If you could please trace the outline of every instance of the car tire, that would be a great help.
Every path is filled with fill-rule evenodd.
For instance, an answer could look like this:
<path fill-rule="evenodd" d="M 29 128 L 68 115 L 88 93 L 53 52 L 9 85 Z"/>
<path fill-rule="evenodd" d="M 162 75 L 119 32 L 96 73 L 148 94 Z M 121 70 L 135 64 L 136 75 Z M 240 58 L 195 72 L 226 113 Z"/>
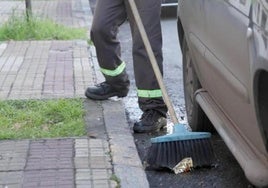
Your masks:
<path fill-rule="evenodd" d="M 183 78 L 184 92 L 185 104 L 187 116 L 187 118 L 189 125 L 192 129 L 192 131 L 202 131 L 215 132 L 215 130 L 213 126 L 208 118 L 194 98 L 194 94 L 197 90 L 201 88 L 201 85 L 195 71 L 193 64 L 193 58 L 192 58 L 186 41 L 184 37 L 183 44 L 182 52 L 183 54 Z"/>

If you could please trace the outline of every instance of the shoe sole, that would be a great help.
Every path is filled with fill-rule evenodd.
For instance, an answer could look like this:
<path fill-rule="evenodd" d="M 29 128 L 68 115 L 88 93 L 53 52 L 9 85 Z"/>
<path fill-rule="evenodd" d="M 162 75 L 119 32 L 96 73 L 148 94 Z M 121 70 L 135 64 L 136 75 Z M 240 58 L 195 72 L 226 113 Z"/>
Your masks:
<path fill-rule="evenodd" d="M 114 97 L 116 96 L 120 98 L 126 97 L 127 95 L 128 94 L 117 93 L 119 92 L 109 93 L 109 95 L 96 95 L 92 93 L 86 92 L 85 95 L 87 98 L 95 100 L 106 100 L 110 98 L 110 97 Z"/>
<path fill-rule="evenodd" d="M 133 128 L 133 131 L 136 133 L 146 133 L 159 132 L 161 130 L 165 129 L 167 126 L 167 122 L 165 122 L 167 121 L 163 122 L 158 126 L 151 127 L 146 127 L 148 128 L 147 130 L 145 125 L 143 128 L 146 128 L 142 130 L 135 129 L 135 125 Z"/>
<path fill-rule="evenodd" d="M 148 130 L 150 129 L 147 130 L 137 130 L 133 129 L 134 133 L 150 133 L 159 132 L 161 130 L 166 129 L 167 126 L 166 125 L 164 126 L 159 128 L 153 129 Z"/>

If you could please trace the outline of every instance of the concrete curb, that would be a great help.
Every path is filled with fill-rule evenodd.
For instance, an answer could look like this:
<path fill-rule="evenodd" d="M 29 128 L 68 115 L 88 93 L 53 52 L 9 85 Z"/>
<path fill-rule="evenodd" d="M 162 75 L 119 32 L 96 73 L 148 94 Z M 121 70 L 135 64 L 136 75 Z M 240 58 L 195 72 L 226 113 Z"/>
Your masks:
<path fill-rule="evenodd" d="M 134 188 L 141 187 L 145 188 L 150 186 L 147 180 L 146 175 L 140 160 L 133 137 L 130 131 L 126 118 L 123 102 L 121 101 L 107 101 L 102 103 L 104 115 L 104 119 L 109 140 L 113 165 L 115 174 L 117 175 L 120 180 L 121 187 Z"/>

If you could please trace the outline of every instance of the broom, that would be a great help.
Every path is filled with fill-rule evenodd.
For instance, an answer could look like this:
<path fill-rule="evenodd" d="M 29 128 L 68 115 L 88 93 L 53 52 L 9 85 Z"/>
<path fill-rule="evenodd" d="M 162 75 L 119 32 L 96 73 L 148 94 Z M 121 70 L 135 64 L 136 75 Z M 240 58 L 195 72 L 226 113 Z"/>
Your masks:
<path fill-rule="evenodd" d="M 160 71 L 154 55 L 149 41 L 140 17 L 136 4 L 134 0 L 129 0 L 130 7 L 134 16 L 138 29 L 140 33 L 148 55 L 151 63 L 160 88 L 162 92 L 163 98 L 167 106 L 173 124 L 173 132 L 174 133 L 150 139 L 152 144 L 149 150 L 149 155 L 147 161 L 150 166 L 154 168 L 168 168 L 173 169 L 179 162 L 185 158 L 191 158 L 193 162 L 193 167 L 204 166 L 210 166 L 214 159 L 214 154 L 212 146 L 210 140 L 211 134 L 208 132 L 191 132 L 186 129 L 183 124 L 180 124 L 176 116 L 175 111 L 168 96 L 167 92 L 164 85 L 162 75 Z"/>

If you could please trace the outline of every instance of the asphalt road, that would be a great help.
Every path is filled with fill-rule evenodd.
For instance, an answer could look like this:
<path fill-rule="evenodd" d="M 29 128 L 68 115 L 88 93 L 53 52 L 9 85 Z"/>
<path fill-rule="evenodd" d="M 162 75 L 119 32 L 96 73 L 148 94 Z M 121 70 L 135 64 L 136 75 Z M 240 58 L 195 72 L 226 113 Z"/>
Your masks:
<path fill-rule="evenodd" d="M 222 140 L 217 134 L 212 136 L 213 147 L 216 157 L 215 166 L 211 168 L 199 168 L 187 173 L 176 175 L 169 171 L 161 171 L 145 170 L 151 187 L 159 188 L 163 187 L 168 188 L 175 188 L 179 187 L 192 188 L 201 187 L 208 188 L 212 187 L 219 188 L 233 187 L 238 188 L 249 188 L 253 187 L 246 179 L 242 170 L 239 165 Z M 187 123 L 185 116 L 185 111 L 182 81 L 182 67 L 180 47 L 178 41 L 176 26 L 176 17 L 171 15 L 171 17 L 163 17 L 161 22 L 162 26 L 163 40 L 164 70 L 164 80 L 168 92 L 173 104 L 178 117 L 184 122 Z M 120 27 L 119 36 L 122 46 L 122 58 L 127 64 L 127 69 L 131 82 L 130 91 L 127 97 L 123 99 L 124 101 L 126 113 L 128 117 L 130 127 L 132 127 L 134 122 L 141 116 L 141 112 L 138 107 L 137 100 L 135 83 L 133 71 L 132 51 L 131 47 L 132 43 L 129 25 L 127 22 Z M 134 134 L 135 141 L 141 160 L 145 161 L 150 143 L 150 138 L 157 136 L 158 135 L 146 134 Z M 90 0 L 91 6 L 94 13 L 95 0 Z M 164 10 L 164 14 L 170 14 L 171 10 Z M 169 125 L 173 124 L 169 120 Z M 166 134 L 162 132 L 158 134 Z"/>

